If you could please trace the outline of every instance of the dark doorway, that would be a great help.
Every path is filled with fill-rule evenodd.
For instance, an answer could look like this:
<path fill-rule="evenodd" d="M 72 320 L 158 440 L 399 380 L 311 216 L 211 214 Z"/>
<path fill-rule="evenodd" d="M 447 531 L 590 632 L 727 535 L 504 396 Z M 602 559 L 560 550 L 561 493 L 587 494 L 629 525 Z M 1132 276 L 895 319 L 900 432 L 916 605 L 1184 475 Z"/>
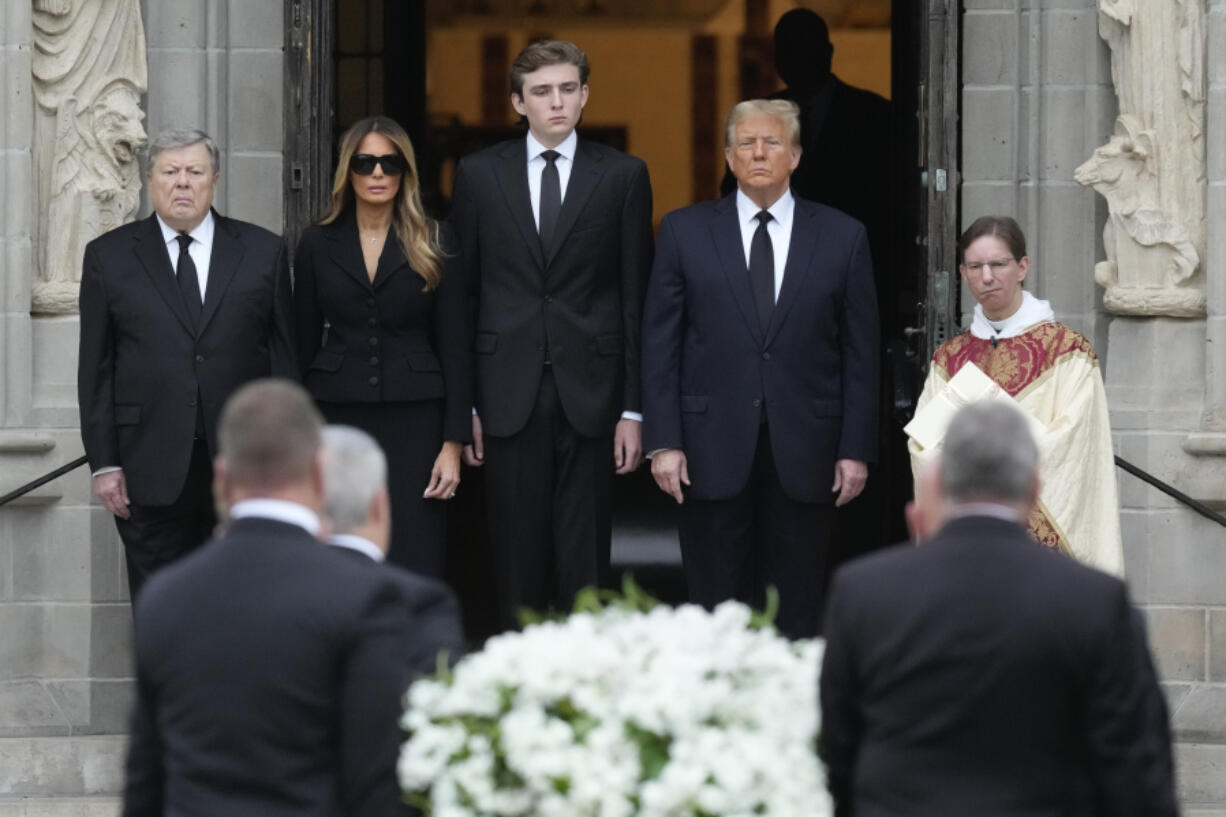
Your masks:
<path fill-rule="evenodd" d="M 684 180 L 670 183 L 671 194 L 656 185 L 657 164 L 646 155 L 656 191 L 656 222 L 672 207 L 715 196 L 722 170 L 722 120 L 729 100 L 775 90 L 768 2 L 748 0 L 742 29 L 733 39 L 712 34 L 709 26 L 681 27 L 669 8 L 694 10 L 703 3 L 593 3 L 574 0 L 528 4 L 480 0 L 450 4 L 387 0 L 286 0 L 286 230 L 290 243 L 320 213 L 330 188 L 337 135 L 360 116 L 383 112 L 404 124 L 416 146 L 426 201 L 435 217 L 446 218 L 453 166 L 462 155 L 519 133 L 506 100 L 506 72 L 510 58 L 527 40 L 547 35 L 572 37 L 587 47 L 584 32 L 642 26 L 643 56 L 610 48 L 593 66 L 594 100 L 607 93 L 610 83 L 632 84 L 637 104 L 648 106 L 673 93 L 669 117 L 655 117 L 655 125 L 667 139 L 685 141 Z M 902 506 L 911 496 L 910 469 L 901 427 L 909 419 L 928 356 L 955 324 L 957 288 L 951 284 L 953 234 L 957 224 L 957 154 L 958 10 L 951 0 L 885 0 L 881 3 L 802 3 L 820 10 L 843 9 L 831 27 L 860 25 L 866 6 L 886 7 L 891 108 L 887 179 L 880 194 L 889 200 L 891 219 L 876 265 L 889 271 L 881 291 L 883 336 L 882 455 L 875 473 L 882 493 L 872 513 L 872 536 L 844 545 L 844 557 L 903 537 Z M 668 601 L 683 598 L 672 502 L 658 491 L 647 468 L 618 481 L 614 560 Z M 467 628 L 476 636 L 493 631 L 494 623 L 480 471 L 467 470 L 449 521 L 450 579 L 463 596 Z M 455 77 L 430 68 L 431 33 L 458 20 L 472 29 L 471 80 L 459 91 L 438 91 Z M 650 48 L 669 50 L 653 27 L 658 19 L 660 31 L 686 32 L 674 50 L 685 56 L 687 84 L 673 92 L 666 81 L 635 80 L 650 75 Z M 642 154 L 624 117 L 597 113 L 583 125 L 582 134 Z M 441 95 L 451 113 L 430 113 Z M 710 0 L 711 15 L 726 3 Z"/>

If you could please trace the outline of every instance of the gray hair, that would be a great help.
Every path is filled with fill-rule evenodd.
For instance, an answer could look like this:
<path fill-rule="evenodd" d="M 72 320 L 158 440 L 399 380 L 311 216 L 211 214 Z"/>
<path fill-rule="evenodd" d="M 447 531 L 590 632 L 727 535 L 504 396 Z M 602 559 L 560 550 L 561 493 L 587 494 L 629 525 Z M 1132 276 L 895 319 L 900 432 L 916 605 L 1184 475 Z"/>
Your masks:
<path fill-rule="evenodd" d="M 1006 403 L 995 401 L 983 401 L 968 405 L 959 410 L 951 420 L 940 459 L 941 477 L 945 499 L 952 502 L 997 501 L 1009 503 L 1027 502 L 1030 498 L 1039 458 L 1038 449 L 1025 417 L 1016 409 Z"/>
<path fill-rule="evenodd" d="M 800 147 L 800 110 L 797 104 L 788 100 L 751 99 L 737 103 L 730 111 L 726 121 L 725 146 L 730 147 L 734 143 L 736 127 L 745 119 L 754 115 L 765 115 L 779 119 L 786 127 L 791 147 Z"/>
<path fill-rule="evenodd" d="M 196 129 L 167 129 L 160 132 L 148 145 L 145 156 L 145 172 L 150 173 L 158 155 L 163 151 L 177 149 L 203 143 L 209 152 L 212 168 L 215 176 L 220 170 L 220 151 L 214 140 L 203 131 Z"/>
<path fill-rule="evenodd" d="M 367 433 L 354 427 L 341 425 L 327 425 L 322 432 L 324 459 L 324 514 L 330 519 L 335 533 L 349 533 L 363 525 L 367 519 L 371 505 L 377 493 L 385 484 L 387 471 L 386 458 L 378 443 Z"/>

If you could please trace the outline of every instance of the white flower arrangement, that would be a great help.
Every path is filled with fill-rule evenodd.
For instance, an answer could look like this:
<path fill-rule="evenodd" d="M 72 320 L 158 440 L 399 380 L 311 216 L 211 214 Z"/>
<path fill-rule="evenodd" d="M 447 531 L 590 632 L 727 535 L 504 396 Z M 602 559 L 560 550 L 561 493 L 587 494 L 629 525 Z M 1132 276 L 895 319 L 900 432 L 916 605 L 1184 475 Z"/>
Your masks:
<path fill-rule="evenodd" d="M 709 613 L 698 606 L 655 606 L 628 583 L 624 600 L 605 606 L 589 594 L 566 620 L 542 622 L 489 639 L 483 650 L 461 660 L 450 675 L 415 682 L 407 694 L 402 726 L 410 733 L 397 763 L 400 783 L 407 796 L 434 817 L 793 817 L 819 817 L 833 813 L 815 743 L 819 728 L 817 686 L 822 642 L 786 640 L 745 605 L 728 601 Z"/>

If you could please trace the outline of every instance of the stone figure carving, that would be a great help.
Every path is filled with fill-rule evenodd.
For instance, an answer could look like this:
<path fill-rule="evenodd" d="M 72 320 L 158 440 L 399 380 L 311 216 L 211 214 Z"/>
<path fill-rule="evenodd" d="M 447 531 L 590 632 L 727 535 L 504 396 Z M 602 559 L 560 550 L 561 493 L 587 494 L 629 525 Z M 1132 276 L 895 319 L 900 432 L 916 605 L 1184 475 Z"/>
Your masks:
<path fill-rule="evenodd" d="M 1113 137 L 1076 170 L 1075 179 L 1105 196 L 1110 213 L 1103 237 L 1108 260 L 1096 264 L 1095 280 L 1105 287 L 1104 304 L 1115 313 L 1137 315 L 1203 316 L 1205 312 L 1202 260 L 1205 246 L 1205 161 L 1204 128 L 1206 85 L 1204 62 L 1206 15 L 1204 0 L 1099 0 L 1099 32 L 1110 46 L 1112 75 L 1120 108 Z"/>
<path fill-rule="evenodd" d="M 138 0 L 33 0 L 34 46 L 32 65 L 36 111 L 34 154 L 39 194 L 37 237 L 38 274 L 33 290 L 34 313 L 75 312 L 84 246 L 95 237 L 130 220 L 139 206 L 141 184 L 138 155 L 146 140 L 139 97 L 147 90 L 146 45 Z"/>

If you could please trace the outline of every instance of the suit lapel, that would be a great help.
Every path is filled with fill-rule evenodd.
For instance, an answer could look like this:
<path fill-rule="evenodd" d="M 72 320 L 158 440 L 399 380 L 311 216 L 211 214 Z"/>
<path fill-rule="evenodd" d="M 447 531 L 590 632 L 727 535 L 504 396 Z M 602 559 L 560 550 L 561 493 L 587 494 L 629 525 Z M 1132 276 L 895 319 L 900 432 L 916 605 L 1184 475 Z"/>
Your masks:
<path fill-rule="evenodd" d="M 800 199 L 796 197 L 793 218 L 792 232 L 780 292 L 766 334 L 766 345 L 770 343 L 778 332 L 796 300 L 797 296 L 812 268 L 811 260 L 816 247 L 821 227 L 815 219 L 816 212 Z"/>
<path fill-rule="evenodd" d="M 150 278 L 154 287 L 186 331 L 194 335 L 191 321 L 180 293 L 163 236 L 155 215 L 151 215 L 146 219 L 144 228 L 137 233 L 134 251 L 143 268 Z"/>
<path fill-rule="evenodd" d="M 532 209 L 528 184 L 525 140 L 520 139 L 507 143 L 501 154 L 501 161 L 497 164 L 496 177 L 507 204 L 509 211 L 533 257 L 543 269 L 544 257 Z"/>
<path fill-rule="evenodd" d="M 585 142 L 581 140 L 577 144 L 575 158 L 568 181 L 551 246 L 546 255 L 546 268 L 551 263 L 568 235 L 574 227 L 578 216 L 582 211 L 604 172 L 599 153 L 589 148 Z"/>
<path fill-rule="evenodd" d="M 214 210 L 213 214 L 215 225 L 213 243 L 199 332 L 201 336 L 218 310 L 219 304 L 238 269 L 244 255 L 244 249 L 234 232 L 229 220 L 220 216 Z"/>
<path fill-rule="evenodd" d="M 327 236 L 330 242 L 329 254 L 333 261 L 348 275 L 364 289 L 370 289 L 372 285 L 366 270 L 361 245 L 361 241 L 354 213 L 351 211 L 341 220 L 328 225 Z M 377 267 L 376 278 L 381 270 Z M 387 253 L 386 245 L 382 255 Z M 382 266 L 382 257 L 379 264 Z"/>
<path fill-rule="evenodd" d="M 735 193 L 721 200 L 715 207 L 715 215 L 710 224 L 711 235 L 725 276 L 733 292 L 733 298 L 754 340 L 760 344 L 763 337 L 749 280 L 741 231 L 735 201 Z"/>
<path fill-rule="evenodd" d="M 371 286 L 377 289 L 381 286 L 402 268 L 407 266 L 408 262 L 394 230 L 390 230 L 377 264 L 376 274 Z"/>

